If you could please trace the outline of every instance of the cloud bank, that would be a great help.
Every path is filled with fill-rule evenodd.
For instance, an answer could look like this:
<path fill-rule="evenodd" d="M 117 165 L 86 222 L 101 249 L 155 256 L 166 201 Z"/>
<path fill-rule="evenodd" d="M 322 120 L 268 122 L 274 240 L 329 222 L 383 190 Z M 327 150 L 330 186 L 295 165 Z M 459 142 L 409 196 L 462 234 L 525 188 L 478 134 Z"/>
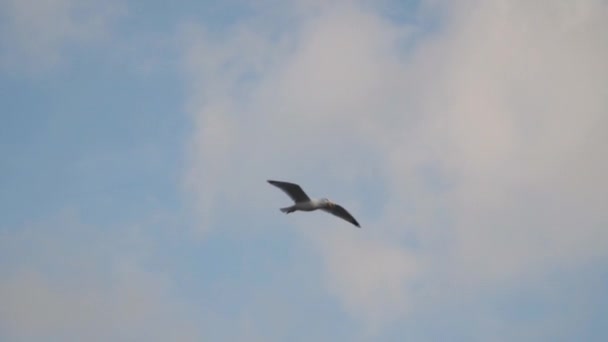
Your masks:
<path fill-rule="evenodd" d="M 271 30 L 262 22 L 246 22 L 219 38 L 195 25 L 187 29 L 185 64 L 192 90 L 191 110 L 196 122 L 188 184 L 196 190 L 202 231 L 212 231 L 212 217 L 221 215 L 221 207 L 245 215 L 272 202 L 281 205 L 280 198 L 261 194 L 264 180 L 271 177 L 309 184 L 337 198 L 359 215 L 364 230 L 351 233 L 337 222 L 319 218 L 296 219 L 299 232 L 317 246 L 325 262 L 327 291 L 340 300 L 352 315 L 374 326 L 404 317 L 407 312 L 427 312 L 427 302 L 435 304 L 457 297 L 479 300 L 465 294 L 479 292 L 491 297 L 524 281 L 538 282 L 551 272 L 572 272 L 582 265 L 606 261 L 608 212 L 606 202 L 608 161 L 600 156 L 608 145 L 603 129 L 607 124 L 608 46 L 606 17 L 608 6 L 602 1 L 555 2 L 495 1 L 426 2 L 420 15 L 443 19 L 439 27 L 399 23 L 355 1 L 310 8 L 294 7 L 294 26 L 281 32 Z M 367 210 L 371 198 L 383 200 L 377 211 Z M 501 329 L 487 328 L 491 336 Z M 367 190 L 382 189 L 381 196 Z"/>

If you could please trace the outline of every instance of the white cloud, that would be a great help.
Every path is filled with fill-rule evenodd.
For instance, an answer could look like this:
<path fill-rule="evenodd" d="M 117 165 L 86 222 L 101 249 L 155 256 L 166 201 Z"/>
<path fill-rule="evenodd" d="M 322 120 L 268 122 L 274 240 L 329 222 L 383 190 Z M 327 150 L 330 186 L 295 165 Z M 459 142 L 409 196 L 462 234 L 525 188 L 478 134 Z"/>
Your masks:
<path fill-rule="evenodd" d="M 189 180 L 204 200 L 198 203 L 202 216 L 209 217 L 219 201 L 231 210 L 268 210 L 269 199 L 259 191 L 265 178 L 278 177 L 326 190 L 325 194 L 351 200 L 344 204 L 356 213 L 369 235 L 350 237 L 361 231 L 344 231 L 337 220 L 323 229 L 340 229 L 318 244 L 327 263 L 327 287 L 353 315 L 371 323 L 379 317 L 368 312 L 386 310 L 390 317 L 417 310 L 424 303 L 413 298 L 412 283 L 430 294 L 449 288 L 455 295 L 487 285 L 505 286 L 544 269 L 574 267 L 598 259 L 605 260 L 608 247 L 606 204 L 608 162 L 601 155 L 608 145 L 603 129 L 607 123 L 608 49 L 606 14 L 608 6 L 602 1 L 556 2 L 463 1 L 429 3 L 447 16 L 440 30 L 420 38 L 416 29 L 394 23 L 351 2 L 319 8 L 315 14 L 306 13 L 295 29 L 277 38 L 266 33 L 263 26 L 245 24 L 223 41 L 195 34 L 200 40 L 188 39 L 187 67 L 193 86 L 192 110 L 197 121 Z M 388 201 L 378 221 L 367 219 L 365 196 L 355 199 L 351 188 L 362 182 L 386 185 Z M 415 45 L 405 52 L 399 48 L 416 38 Z M 356 267 L 362 258 L 375 267 Z"/>
<path fill-rule="evenodd" d="M 417 274 L 418 262 L 415 255 L 395 243 L 367 236 L 347 234 L 342 230 L 328 231 L 329 227 L 324 232 L 317 231 L 313 239 L 316 243 L 327 264 L 326 271 L 327 285 L 330 293 L 343 300 L 348 311 L 356 313 L 369 323 L 371 333 L 382 328 L 384 324 L 405 313 L 409 307 L 408 290 L 416 279 Z"/>
<path fill-rule="evenodd" d="M 1 66 L 5 69 L 45 70 L 55 65 L 61 61 L 63 52 L 70 44 L 81 44 L 102 39 L 108 36 L 110 23 L 118 16 L 124 13 L 124 8 L 113 1 L 107 2 L 60 0 L 41 1 L 35 0 L 8 0 L 0 3 L 0 8 L 3 12 L 2 35 L 2 48 L 3 52 L 0 56 Z"/>
<path fill-rule="evenodd" d="M 608 76 L 601 60 L 608 56 L 608 42 L 598 32 L 598 25 L 602 25 L 601 14 L 607 11 L 606 4 L 596 3 L 597 8 L 584 19 L 567 5 L 547 2 L 541 7 L 496 2 L 481 5 L 470 15 L 464 16 L 450 35 L 434 43 L 435 53 L 443 58 L 438 67 L 446 72 L 426 78 L 434 81 L 422 96 L 444 105 L 432 105 L 432 110 L 443 114 L 437 118 L 441 128 L 427 133 L 443 140 L 450 155 L 438 155 L 448 172 L 457 176 L 451 199 L 458 241 L 454 251 L 462 265 L 470 265 L 470 271 L 482 275 L 510 276 L 514 273 L 540 269 L 548 264 L 574 261 L 596 256 L 605 246 L 606 236 L 601 228 L 607 221 L 601 195 L 608 187 L 602 176 L 608 164 L 595 156 L 608 145 L 607 139 L 596 128 L 606 121 L 604 113 L 607 107 L 604 97 Z M 490 259 L 479 256 L 492 255 Z"/>

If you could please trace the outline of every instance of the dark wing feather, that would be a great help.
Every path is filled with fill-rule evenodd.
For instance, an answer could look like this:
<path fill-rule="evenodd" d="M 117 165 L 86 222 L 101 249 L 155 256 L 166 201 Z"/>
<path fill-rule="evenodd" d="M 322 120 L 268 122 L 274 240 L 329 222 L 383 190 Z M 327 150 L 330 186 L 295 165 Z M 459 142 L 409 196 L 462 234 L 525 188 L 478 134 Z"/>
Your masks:
<path fill-rule="evenodd" d="M 272 180 L 268 180 L 268 184 L 269 183 L 279 188 L 283 191 L 295 202 L 306 202 L 311 200 L 302 189 L 299 185 L 292 183 Z"/>
<path fill-rule="evenodd" d="M 343 219 L 347 221 L 360 228 L 360 226 L 356 219 L 345 209 L 341 206 L 334 203 L 333 206 L 327 208 L 323 208 L 321 209 L 325 211 Z"/>

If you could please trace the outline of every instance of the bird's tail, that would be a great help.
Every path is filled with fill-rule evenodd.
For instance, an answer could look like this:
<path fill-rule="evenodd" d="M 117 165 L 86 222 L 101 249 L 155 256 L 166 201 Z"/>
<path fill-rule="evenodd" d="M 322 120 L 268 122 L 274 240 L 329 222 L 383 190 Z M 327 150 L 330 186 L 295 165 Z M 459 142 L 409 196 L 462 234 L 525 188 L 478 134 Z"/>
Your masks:
<path fill-rule="evenodd" d="M 280 211 L 287 214 L 294 212 L 295 210 L 294 206 L 289 206 L 291 207 L 280 208 Z"/>

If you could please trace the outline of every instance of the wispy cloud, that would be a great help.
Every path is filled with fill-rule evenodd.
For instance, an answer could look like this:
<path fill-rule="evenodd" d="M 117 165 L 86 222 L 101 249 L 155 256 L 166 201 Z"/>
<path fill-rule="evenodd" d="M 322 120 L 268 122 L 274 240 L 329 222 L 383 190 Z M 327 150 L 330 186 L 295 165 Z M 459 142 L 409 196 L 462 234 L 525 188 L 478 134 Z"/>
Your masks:
<path fill-rule="evenodd" d="M 66 211 L 61 215 L 28 225 L 17 230 L 4 230 L 0 236 L 0 241 L 3 269 L 0 275 L 0 299 L 3 304 L 0 310 L 0 337 L 4 340 L 89 340 L 94 341 L 117 340 L 200 340 L 202 334 L 199 323 L 186 303 L 173 294 L 171 278 L 161 272 L 150 270 L 143 265 L 150 250 L 145 236 L 127 227 L 117 236 L 115 231 L 102 230 L 82 223 L 74 212 Z"/>
<path fill-rule="evenodd" d="M 0 66 L 7 71 L 16 69 L 22 71 L 43 71 L 60 63 L 65 50 L 75 44 L 85 44 L 107 38 L 111 30 L 109 26 L 112 21 L 124 13 L 125 7 L 114 1 L 100 3 L 93 1 L 58 0 L 44 1 L 28 0 L 24 1 L 14 0 L 8 0 L 0 3 L 0 8 L 2 12 L 2 42 L 1 46 L 3 51 L 0 55 Z"/>

